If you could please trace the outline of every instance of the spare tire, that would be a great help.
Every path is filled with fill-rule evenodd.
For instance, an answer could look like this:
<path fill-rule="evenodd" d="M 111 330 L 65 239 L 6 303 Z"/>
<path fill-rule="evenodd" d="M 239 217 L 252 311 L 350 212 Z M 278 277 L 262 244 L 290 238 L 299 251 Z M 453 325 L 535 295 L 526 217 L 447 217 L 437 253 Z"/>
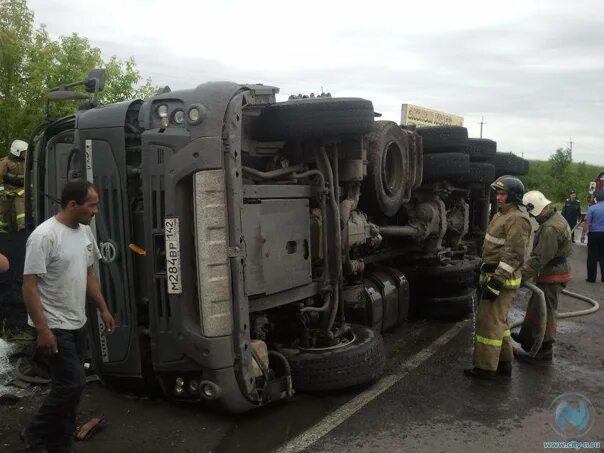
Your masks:
<path fill-rule="evenodd" d="M 489 139 L 477 138 L 468 138 L 468 150 L 471 162 L 484 162 L 489 161 L 493 159 L 496 153 L 497 145 L 495 141 Z"/>
<path fill-rule="evenodd" d="M 362 198 L 362 207 L 370 214 L 382 214 L 388 217 L 395 215 L 399 210 L 403 202 L 408 201 L 411 187 L 414 182 L 414 178 L 410 178 L 408 136 L 408 132 L 402 130 L 400 126 L 390 121 L 375 121 L 372 126 L 371 131 L 365 136 L 367 152 L 367 176 L 364 180 L 361 188 Z"/>
<path fill-rule="evenodd" d="M 385 350 L 382 338 L 380 334 L 365 326 L 357 325 L 351 325 L 351 337 L 347 343 L 330 348 L 314 349 L 280 349 L 281 353 L 286 357 L 290 365 L 294 389 L 301 391 L 319 391 L 336 390 L 369 383 L 375 381 L 382 374 L 385 364 Z"/>
<path fill-rule="evenodd" d="M 469 176 L 470 166 L 469 155 L 461 153 L 440 153 L 438 154 L 424 154 L 423 159 L 423 182 L 427 183 L 445 180 L 457 180 Z"/>
<path fill-rule="evenodd" d="M 361 135 L 369 132 L 374 121 L 374 113 L 372 101 L 359 98 L 312 98 L 310 99 L 298 99 L 275 103 L 266 107 L 253 124 L 251 135 L 258 140 L 271 141 L 345 135 Z"/>
<path fill-rule="evenodd" d="M 436 126 L 434 127 L 421 127 L 417 129 L 418 134 L 422 136 L 424 154 L 429 153 L 468 152 L 468 134 L 466 128 L 458 126 Z"/>

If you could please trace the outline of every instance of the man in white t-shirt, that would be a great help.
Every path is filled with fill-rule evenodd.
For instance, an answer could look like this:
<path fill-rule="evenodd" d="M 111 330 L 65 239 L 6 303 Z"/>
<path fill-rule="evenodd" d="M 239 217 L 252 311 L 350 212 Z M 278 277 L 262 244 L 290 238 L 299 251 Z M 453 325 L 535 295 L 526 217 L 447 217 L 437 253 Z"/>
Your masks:
<path fill-rule="evenodd" d="M 115 322 L 102 295 L 92 266 L 100 254 L 89 224 L 98 210 L 99 197 L 96 188 L 86 180 L 69 181 L 61 193 L 61 212 L 39 225 L 28 238 L 24 268 L 23 287 L 23 296 L 29 316 L 28 323 L 36 330 L 38 352 L 48 354 L 51 382 L 51 390 L 31 424 L 22 434 L 27 448 L 32 451 L 70 452 L 75 425 L 77 408 L 86 380 L 83 363 L 86 346 L 86 297 L 95 302 L 104 324 L 106 334 L 112 334 L 115 329 Z"/>

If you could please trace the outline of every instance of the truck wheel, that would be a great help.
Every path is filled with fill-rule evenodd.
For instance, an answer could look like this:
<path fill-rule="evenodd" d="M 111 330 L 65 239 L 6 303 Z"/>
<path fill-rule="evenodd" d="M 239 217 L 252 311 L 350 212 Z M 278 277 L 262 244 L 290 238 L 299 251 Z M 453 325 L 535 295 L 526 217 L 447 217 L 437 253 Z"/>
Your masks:
<path fill-rule="evenodd" d="M 461 153 L 440 153 L 438 154 L 424 154 L 423 159 L 423 182 L 427 183 L 445 180 L 457 180 L 469 175 L 470 168 L 469 155 Z"/>
<path fill-rule="evenodd" d="M 409 176 L 409 157 L 408 138 L 405 132 L 396 123 L 389 121 L 375 121 L 372 126 L 371 132 L 366 135 L 368 165 L 367 170 L 368 174 L 363 183 L 361 191 L 364 197 L 363 207 L 370 214 L 382 214 L 389 217 L 395 215 L 399 210 L 411 190 L 406 190 L 407 184 L 411 183 Z"/>
<path fill-rule="evenodd" d="M 519 175 L 523 169 L 523 165 L 520 158 L 512 153 L 506 152 L 497 152 L 492 162 L 495 166 L 496 170 L 496 177 L 503 175 Z"/>
<path fill-rule="evenodd" d="M 313 98 L 311 99 L 298 99 L 275 103 L 266 107 L 253 126 L 252 135 L 257 140 L 271 141 L 329 136 L 348 135 L 361 135 L 369 132 L 374 121 L 374 113 L 372 101 L 359 98 Z"/>
<path fill-rule="evenodd" d="M 527 175 L 529 172 L 529 165 L 530 167 L 529 161 L 523 158 L 519 158 L 520 162 L 519 166 L 520 168 L 519 175 L 524 176 L 522 175 Z"/>
<path fill-rule="evenodd" d="M 459 178 L 459 182 L 470 183 L 480 183 L 484 184 L 493 182 L 495 179 L 495 167 L 493 164 L 486 162 L 470 162 L 469 175 Z"/>
<path fill-rule="evenodd" d="M 471 162 L 484 162 L 492 160 L 496 154 L 496 150 L 497 146 L 495 141 L 489 139 L 475 138 L 468 138 L 468 148 Z"/>
<path fill-rule="evenodd" d="M 421 302 L 421 313 L 428 318 L 446 320 L 461 319 L 473 312 L 473 306 L 475 295 L 475 289 L 467 289 L 461 294 L 453 296 L 448 296 L 427 298 Z"/>
<path fill-rule="evenodd" d="M 290 365 L 294 389 L 301 391 L 322 391 L 342 389 L 375 381 L 382 374 L 385 364 L 385 351 L 383 341 L 380 335 L 367 327 L 359 325 L 352 325 L 347 343 L 335 347 L 319 349 L 284 349 L 280 351 L 285 355 Z"/>
<path fill-rule="evenodd" d="M 422 266 L 413 268 L 403 272 L 409 279 L 412 286 L 422 294 L 430 297 L 449 293 L 459 291 L 460 288 L 471 288 L 475 287 L 477 283 L 478 271 L 481 261 L 478 257 L 469 256 L 460 260 L 453 260 L 445 265 L 439 266 Z"/>
<path fill-rule="evenodd" d="M 459 152 L 468 153 L 468 134 L 466 128 L 458 126 L 436 126 L 434 127 L 421 127 L 417 129 L 418 134 L 422 136 L 423 140 L 423 146 L 424 154 L 429 153 L 440 153 Z"/>

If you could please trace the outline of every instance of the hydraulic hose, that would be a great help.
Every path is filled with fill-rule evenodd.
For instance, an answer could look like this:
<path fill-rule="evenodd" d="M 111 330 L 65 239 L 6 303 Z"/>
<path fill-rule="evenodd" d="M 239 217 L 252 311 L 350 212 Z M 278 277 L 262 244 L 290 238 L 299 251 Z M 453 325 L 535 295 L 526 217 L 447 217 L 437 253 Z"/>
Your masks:
<path fill-rule="evenodd" d="M 264 172 L 248 167 L 242 167 L 243 171 L 258 178 L 267 180 L 274 179 L 288 175 L 292 173 L 296 173 L 302 171 L 304 171 L 305 167 L 301 165 L 296 165 L 298 166 L 293 166 L 274 170 L 266 172 Z"/>
<path fill-rule="evenodd" d="M 534 357 L 542 345 L 546 327 L 546 309 L 544 293 L 535 285 L 529 282 L 523 282 L 523 285 L 539 296 L 539 314 L 540 324 L 537 339 L 534 343 L 529 353 L 531 357 Z M 558 313 L 557 318 L 560 319 L 583 316 L 596 312 L 600 307 L 599 303 L 593 299 L 583 295 L 565 289 L 561 292 L 568 296 L 588 303 L 593 306 L 587 309 L 580 310 L 569 312 Z M 510 326 L 511 329 L 521 326 L 524 321 L 518 321 Z"/>

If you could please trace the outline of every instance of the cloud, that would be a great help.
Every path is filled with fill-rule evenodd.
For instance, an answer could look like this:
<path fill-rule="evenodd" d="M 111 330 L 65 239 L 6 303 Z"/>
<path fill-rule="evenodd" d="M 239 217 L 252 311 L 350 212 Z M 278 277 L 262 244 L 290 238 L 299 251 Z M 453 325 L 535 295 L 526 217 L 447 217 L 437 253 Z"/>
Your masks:
<path fill-rule="evenodd" d="M 572 138 L 575 143 L 575 159 L 604 165 L 604 135 L 599 132 L 604 121 L 604 4 L 596 0 L 576 3 L 554 0 L 543 2 L 506 1 L 414 2 L 411 8 L 396 0 L 368 3 L 308 0 L 301 9 L 284 10 L 286 3 L 269 0 L 250 4 L 241 0 L 167 2 L 134 0 L 123 2 L 115 0 L 76 2 L 65 0 L 29 0 L 38 22 L 46 22 L 49 32 L 56 36 L 74 31 L 88 37 L 107 57 L 114 54 L 123 59 L 133 55 L 143 75 L 159 85 L 170 85 L 172 89 L 190 88 L 208 80 L 231 80 L 244 83 L 260 82 L 281 87 L 281 99 L 292 93 L 318 93 L 322 88 L 337 96 L 356 96 L 370 99 L 387 120 L 399 121 L 401 103 L 414 103 L 463 115 L 471 136 L 478 136 L 481 117 L 485 116 L 484 134 L 498 141 L 500 149 L 543 159 Z"/>

